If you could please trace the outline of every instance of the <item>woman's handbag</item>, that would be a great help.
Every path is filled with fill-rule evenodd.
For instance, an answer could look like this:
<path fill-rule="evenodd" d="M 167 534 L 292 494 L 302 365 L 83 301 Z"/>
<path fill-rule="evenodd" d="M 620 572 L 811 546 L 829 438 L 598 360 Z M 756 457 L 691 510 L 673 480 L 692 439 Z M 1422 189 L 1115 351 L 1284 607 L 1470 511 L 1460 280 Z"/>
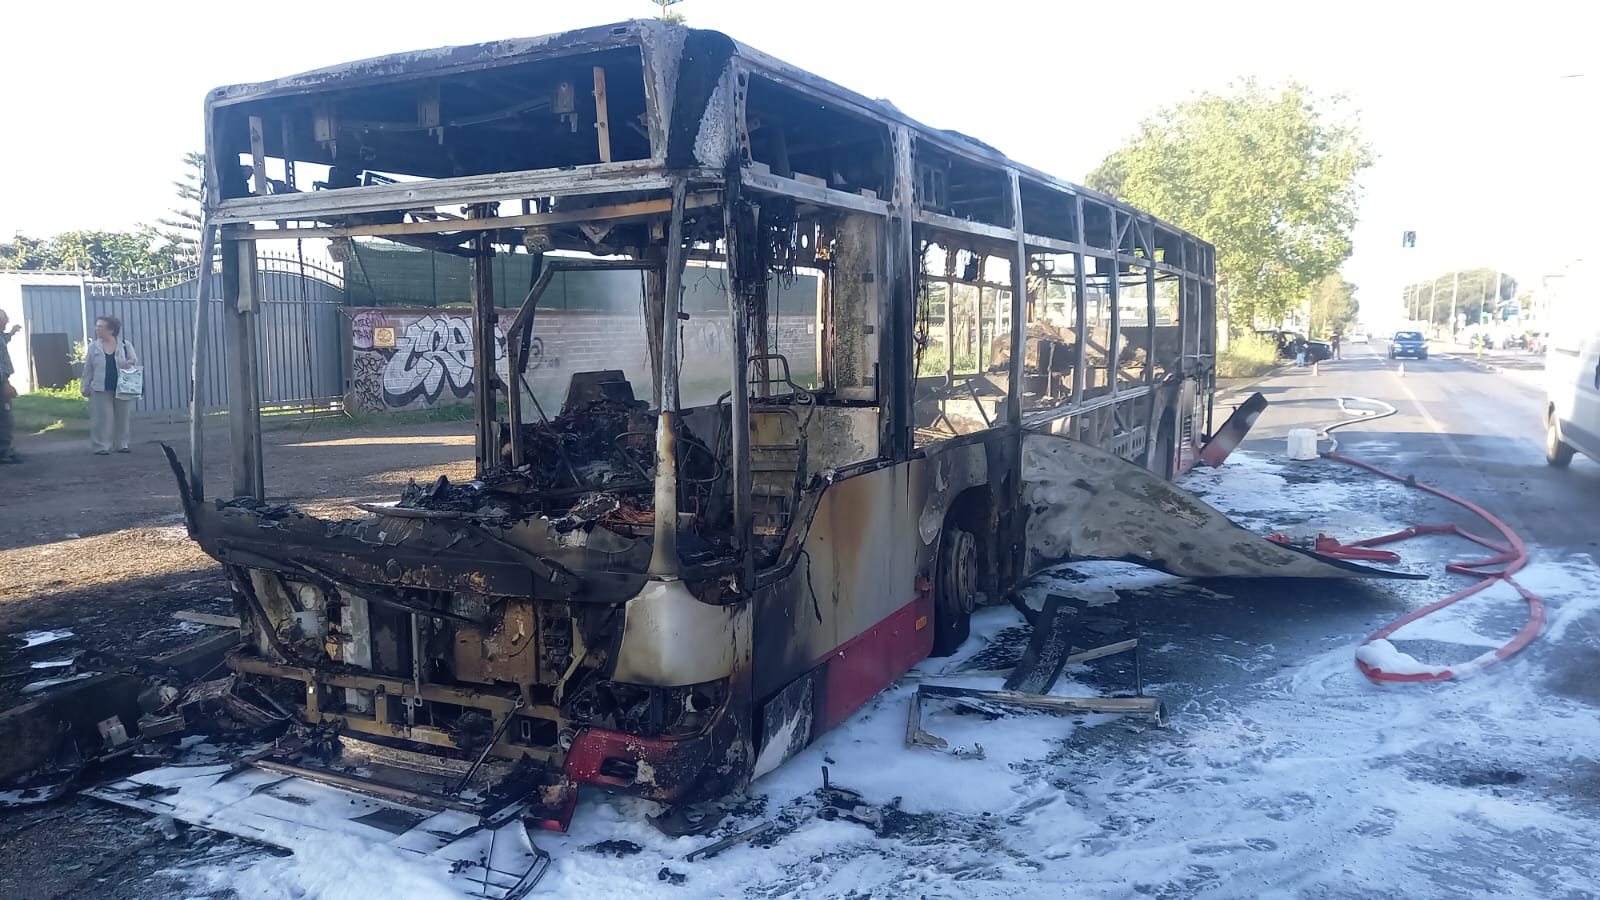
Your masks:
<path fill-rule="evenodd" d="M 139 365 L 123 368 L 119 367 L 118 372 L 115 392 L 118 399 L 137 399 L 142 397 L 144 389 L 143 367 Z M 127 358 L 127 346 L 124 342 L 119 348 L 117 357 Z M 116 359 L 107 360 L 108 364 L 116 364 Z"/>
<path fill-rule="evenodd" d="M 118 399 L 136 399 L 142 397 L 144 387 L 143 366 L 133 366 L 128 368 L 118 370 L 116 393 Z"/>

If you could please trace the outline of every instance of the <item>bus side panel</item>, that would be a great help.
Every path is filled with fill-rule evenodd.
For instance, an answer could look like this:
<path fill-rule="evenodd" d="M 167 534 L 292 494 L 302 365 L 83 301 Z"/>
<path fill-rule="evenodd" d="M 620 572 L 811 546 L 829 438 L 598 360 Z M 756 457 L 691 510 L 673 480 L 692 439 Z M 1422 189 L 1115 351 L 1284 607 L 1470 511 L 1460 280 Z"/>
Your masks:
<path fill-rule="evenodd" d="M 794 751 L 854 712 L 928 654 L 932 647 L 933 577 L 945 515 L 963 491 L 984 484 L 988 470 L 983 443 L 973 443 L 835 483 L 826 489 L 794 572 L 757 597 L 754 671 L 757 697 L 774 709 L 793 706 L 788 690 L 805 678 L 811 689 L 809 737 L 790 741 Z M 755 718 L 762 723 L 764 741 L 790 730 L 765 710 Z"/>

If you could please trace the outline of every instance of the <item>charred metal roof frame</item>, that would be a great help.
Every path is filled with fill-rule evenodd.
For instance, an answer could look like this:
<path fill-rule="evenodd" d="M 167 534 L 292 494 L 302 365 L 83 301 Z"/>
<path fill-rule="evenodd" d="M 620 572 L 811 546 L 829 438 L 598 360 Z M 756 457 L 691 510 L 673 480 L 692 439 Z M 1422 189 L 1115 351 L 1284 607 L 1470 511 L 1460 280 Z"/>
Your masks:
<path fill-rule="evenodd" d="M 646 54 L 647 90 L 653 94 L 652 102 L 679 95 L 677 58 L 716 57 L 729 51 L 748 71 L 822 101 L 832 108 L 911 129 L 917 141 L 965 162 L 1016 172 L 1022 183 L 1059 191 L 1111 207 L 1147 228 L 1160 228 L 1190 238 L 1189 232 L 1108 196 L 1014 161 L 991 146 L 959 134 L 921 124 L 887 102 L 873 100 L 716 32 L 649 20 L 635 20 L 548 35 L 393 54 L 305 72 L 270 81 L 214 88 L 206 100 L 208 122 L 215 111 L 249 101 L 304 96 L 368 85 L 482 71 L 600 51 L 636 47 Z M 666 153 L 681 104 L 666 104 L 658 110 L 651 159 L 587 166 L 535 176 L 537 171 L 438 179 L 430 191 L 426 182 L 337 189 L 317 193 L 347 198 L 338 202 L 338 213 L 401 208 L 429 202 L 467 202 L 504 197 L 508 192 L 567 193 L 577 191 L 663 189 L 670 187 L 662 166 L 682 161 Z M 277 213 L 293 212 L 294 198 L 249 196 L 214 203 L 214 222 L 224 224 L 273 219 Z M 918 220 L 935 226 L 946 219 L 967 231 L 981 224 L 919 211 Z M 1030 234 L 1030 245 L 1060 244 L 1061 252 L 1070 252 L 1069 243 L 1087 243 L 1080 232 L 1077 242 L 1040 240 Z M 746 180 L 758 187 L 782 179 L 751 172 Z M 887 213 L 887 203 L 866 200 L 867 211 Z M 1012 240 L 1011 229 L 995 227 L 997 240 Z M 1180 271 L 1168 261 L 1154 263 L 1159 270 Z M 371 202 L 350 202 L 359 195 Z"/>
<path fill-rule="evenodd" d="M 672 27 L 648 20 L 635 21 L 580 29 L 555 34 L 398 53 L 320 68 L 274 80 L 217 87 L 208 94 L 206 111 L 251 100 L 312 94 L 330 90 L 495 68 L 520 62 L 551 59 L 601 50 L 641 45 L 647 35 Z"/>

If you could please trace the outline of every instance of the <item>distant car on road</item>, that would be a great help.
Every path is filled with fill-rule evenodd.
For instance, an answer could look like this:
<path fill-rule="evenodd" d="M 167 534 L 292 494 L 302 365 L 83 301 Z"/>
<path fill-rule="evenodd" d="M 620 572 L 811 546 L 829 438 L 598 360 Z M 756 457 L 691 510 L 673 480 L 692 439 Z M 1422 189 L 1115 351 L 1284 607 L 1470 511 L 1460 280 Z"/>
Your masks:
<path fill-rule="evenodd" d="M 1350 343 L 1360 343 L 1364 344 L 1369 343 L 1369 336 L 1367 330 L 1358 328 L 1352 331 L 1350 339 Z"/>
<path fill-rule="evenodd" d="M 1397 331 L 1390 342 L 1389 358 L 1394 359 L 1402 357 L 1410 357 L 1425 361 L 1428 357 L 1428 349 L 1426 339 L 1422 333 L 1415 331 Z"/>
<path fill-rule="evenodd" d="M 1547 460 L 1551 466 L 1563 467 L 1569 464 L 1576 453 L 1580 452 L 1594 460 L 1600 461 L 1600 327 L 1586 332 L 1552 331 L 1546 362 L 1548 393 L 1545 417 L 1547 433 Z"/>

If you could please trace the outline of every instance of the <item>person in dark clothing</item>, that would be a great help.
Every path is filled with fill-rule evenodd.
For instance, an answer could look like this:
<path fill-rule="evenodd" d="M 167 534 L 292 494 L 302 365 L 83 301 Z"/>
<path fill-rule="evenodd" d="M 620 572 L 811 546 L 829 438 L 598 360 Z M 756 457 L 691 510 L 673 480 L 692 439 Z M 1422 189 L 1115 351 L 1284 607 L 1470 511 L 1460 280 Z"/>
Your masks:
<path fill-rule="evenodd" d="M 10 325 L 7 313 L 0 309 L 0 464 L 13 464 L 23 462 L 22 457 L 13 449 L 13 403 L 18 393 L 9 380 L 14 371 L 9 351 L 10 340 L 20 329 L 20 325 Z"/>
<path fill-rule="evenodd" d="M 1341 359 L 1341 334 L 1336 332 L 1332 335 L 1330 340 L 1332 357 L 1335 360 Z"/>

